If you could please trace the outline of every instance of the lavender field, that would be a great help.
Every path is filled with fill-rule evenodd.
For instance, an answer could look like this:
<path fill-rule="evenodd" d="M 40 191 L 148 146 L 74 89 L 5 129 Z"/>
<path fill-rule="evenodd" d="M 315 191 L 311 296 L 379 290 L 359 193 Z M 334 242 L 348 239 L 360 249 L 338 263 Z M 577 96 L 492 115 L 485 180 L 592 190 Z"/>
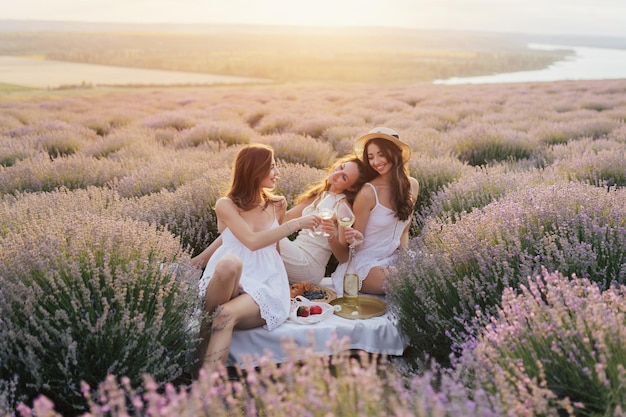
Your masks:
<path fill-rule="evenodd" d="M 152 89 L 102 89 L 5 93 L 0 102 L 0 415 L 55 415 L 103 415 L 442 416 L 626 416 L 626 80 L 477 85 L 336 86 L 301 84 Z M 218 235 L 212 206 L 228 184 L 232 160 L 240 145 L 256 141 L 273 146 L 281 173 L 278 190 L 291 203 L 307 186 L 321 178 L 334 159 L 351 151 L 354 139 L 376 125 L 394 128 L 414 151 L 408 167 L 421 186 L 411 231 L 411 245 L 417 256 L 400 260 L 398 273 L 388 281 L 388 301 L 411 345 L 404 358 L 356 361 L 347 355 L 276 365 L 266 356 L 259 371 L 234 380 L 225 372 L 189 380 L 188 358 L 195 345 L 196 281 L 200 272 L 184 267 Z M 161 270 L 161 263 L 180 265 Z"/>

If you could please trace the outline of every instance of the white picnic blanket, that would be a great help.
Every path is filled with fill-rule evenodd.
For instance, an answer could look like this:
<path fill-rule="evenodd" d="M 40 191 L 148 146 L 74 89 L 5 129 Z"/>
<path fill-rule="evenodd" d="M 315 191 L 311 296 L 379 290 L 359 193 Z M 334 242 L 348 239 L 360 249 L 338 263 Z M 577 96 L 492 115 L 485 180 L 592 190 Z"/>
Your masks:
<path fill-rule="evenodd" d="M 361 350 L 372 353 L 392 355 L 402 355 L 408 344 L 408 340 L 400 335 L 396 321 L 388 311 L 384 315 L 366 319 L 348 319 L 333 315 L 318 323 L 312 324 L 300 324 L 288 320 L 270 332 L 264 327 L 247 330 L 234 330 L 227 366 L 239 365 L 245 367 L 246 362 L 244 358 L 252 358 L 252 364 L 257 365 L 256 358 L 267 352 L 271 353 L 275 362 L 283 362 L 292 355 L 284 350 L 283 341 L 290 339 L 298 346 L 313 349 L 316 354 L 323 355 L 337 353 L 340 349 L 337 340 L 346 337 L 350 339 L 349 348 Z M 321 284 L 332 289 L 332 281 L 326 277 Z"/>

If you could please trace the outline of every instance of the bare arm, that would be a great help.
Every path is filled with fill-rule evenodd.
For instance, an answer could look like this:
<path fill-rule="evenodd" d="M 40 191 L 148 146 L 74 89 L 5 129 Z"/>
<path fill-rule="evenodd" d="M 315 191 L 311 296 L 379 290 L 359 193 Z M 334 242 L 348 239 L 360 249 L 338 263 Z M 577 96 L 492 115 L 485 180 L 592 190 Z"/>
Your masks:
<path fill-rule="evenodd" d="M 222 238 L 220 234 L 203 252 L 191 259 L 191 266 L 200 269 L 204 269 L 209 260 L 219 246 L 220 247 L 222 243 Z"/>
<path fill-rule="evenodd" d="M 306 200 L 301 202 L 294 206 L 286 212 L 286 215 L 285 220 L 287 221 L 292 220 L 296 218 L 301 217 L 304 209 L 306 207 L 314 200 L 314 198 L 310 198 Z"/>
<path fill-rule="evenodd" d="M 218 200 L 215 206 L 216 215 L 217 214 L 219 229 L 222 230 L 228 227 L 235 237 L 245 245 L 249 249 L 254 251 L 270 245 L 277 242 L 281 239 L 302 228 L 309 228 L 319 224 L 319 217 L 312 215 L 301 217 L 285 222 L 278 227 L 260 231 L 253 231 L 241 215 L 237 207 L 229 198 L 223 197 Z M 284 204 L 277 211 L 277 218 L 279 223 L 285 218 L 285 208 Z"/>

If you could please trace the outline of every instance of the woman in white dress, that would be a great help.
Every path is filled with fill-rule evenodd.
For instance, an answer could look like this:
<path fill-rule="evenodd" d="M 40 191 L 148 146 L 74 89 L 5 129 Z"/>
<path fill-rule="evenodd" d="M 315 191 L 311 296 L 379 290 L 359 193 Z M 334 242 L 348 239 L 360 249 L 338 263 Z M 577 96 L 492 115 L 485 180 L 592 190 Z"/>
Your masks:
<path fill-rule="evenodd" d="M 306 230 L 299 233 L 293 241 L 287 238 L 280 240 L 279 245 L 280 254 L 285 265 L 290 283 L 307 282 L 314 284 L 319 284 L 325 275 L 327 265 L 332 255 L 340 262 L 346 261 L 348 256 L 347 245 L 337 239 L 337 229 L 334 221 L 323 221 L 322 229 L 328 236 L 313 234 Z M 363 162 L 353 156 L 346 156 L 337 160 L 331 168 L 328 177 L 321 182 L 311 187 L 297 198 L 295 205 L 287 212 L 287 219 L 312 213 L 323 191 L 327 191 L 335 205 L 344 198 L 351 206 L 358 191 L 365 181 L 365 172 Z"/>
<path fill-rule="evenodd" d="M 314 284 L 319 284 L 325 275 L 327 265 L 333 253 L 339 262 L 345 262 L 348 256 L 347 245 L 337 239 L 336 227 L 335 222 L 323 221 L 322 229 L 330 236 L 325 237 L 321 234 L 313 234 L 308 230 L 302 230 L 293 241 L 286 237 L 280 240 L 279 245 L 280 255 L 285 265 L 290 283 L 307 282 Z M 295 204 L 286 214 L 285 221 L 312 213 L 320 195 L 324 191 L 328 191 L 336 203 L 344 199 L 351 205 L 356 194 L 365 181 L 365 166 L 359 158 L 349 155 L 338 159 L 329 170 L 327 177 L 319 183 L 312 186 L 298 197 Z M 222 236 L 216 239 L 203 252 L 192 259 L 192 266 L 202 269 L 214 252 L 222 243 Z"/>
<path fill-rule="evenodd" d="M 419 182 L 409 175 L 407 163 L 411 154 L 410 147 L 399 139 L 398 133 L 391 129 L 379 126 L 361 137 L 355 143 L 355 154 L 364 162 L 368 180 L 356 196 L 353 209 L 356 219 L 352 228 L 342 229 L 339 235 L 342 241 L 352 242 L 362 240 L 355 253 L 354 262 L 359 279 L 361 292 L 372 294 L 385 294 L 384 284 L 385 278 L 392 270 L 397 248 L 407 248 L 409 239 L 409 229 L 414 207 L 419 191 Z M 342 294 L 343 278 L 348 262 L 339 264 L 332 276 L 334 285 L 338 295 Z"/>
<path fill-rule="evenodd" d="M 251 144 L 240 149 L 235 160 L 230 189 L 227 194 L 216 202 L 215 210 L 223 244 L 217 249 L 207 264 L 199 284 L 199 292 L 205 303 L 205 311 L 211 315 L 211 322 L 205 321 L 201 327 L 201 341 L 199 349 L 199 361 L 203 368 L 210 370 L 218 363 L 226 361 L 230 348 L 234 328 L 248 329 L 265 325 L 271 331 L 287 319 L 290 308 L 290 294 L 286 271 L 277 249 L 277 241 L 302 228 L 313 228 L 321 224 L 318 216 L 310 215 L 283 222 L 286 209 L 285 198 L 273 195 L 271 191 L 275 186 L 279 173 L 276 167 L 272 147 L 259 144 Z"/>

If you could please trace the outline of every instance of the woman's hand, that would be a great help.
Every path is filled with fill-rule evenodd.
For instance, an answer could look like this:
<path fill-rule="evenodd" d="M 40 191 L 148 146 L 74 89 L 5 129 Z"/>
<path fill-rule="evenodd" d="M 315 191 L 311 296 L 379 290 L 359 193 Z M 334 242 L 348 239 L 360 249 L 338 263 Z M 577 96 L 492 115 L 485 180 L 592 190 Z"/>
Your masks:
<path fill-rule="evenodd" d="M 200 255 L 190 259 L 190 265 L 194 268 L 202 270 L 206 265 L 207 261 L 203 259 Z"/>
<path fill-rule="evenodd" d="M 313 229 L 317 227 L 321 222 L 321 218 L 314 214 L 310 214 L 312 215 L 303 216 L 296 219 L 294 219 L 298 227 L 298 229 Z"/>
<path fill-rule="evenodd" d="M 364 242 L 363 241 L 364 238 L 362 233 L 360 231 L 351 227 L 349 228 L 345 228 L 344 234 L 346 242 L 350 244 L 350 246 L 355 246 L 359 245 Z"/>
<path fill-rule="evenodd" d="M 337 235 L 337 227 L 335 222 L 334 219 L 321 219 L 321 228 L 322 232 L 328 235 L 328 240 L 330 240 L 334 239 Z"/>

